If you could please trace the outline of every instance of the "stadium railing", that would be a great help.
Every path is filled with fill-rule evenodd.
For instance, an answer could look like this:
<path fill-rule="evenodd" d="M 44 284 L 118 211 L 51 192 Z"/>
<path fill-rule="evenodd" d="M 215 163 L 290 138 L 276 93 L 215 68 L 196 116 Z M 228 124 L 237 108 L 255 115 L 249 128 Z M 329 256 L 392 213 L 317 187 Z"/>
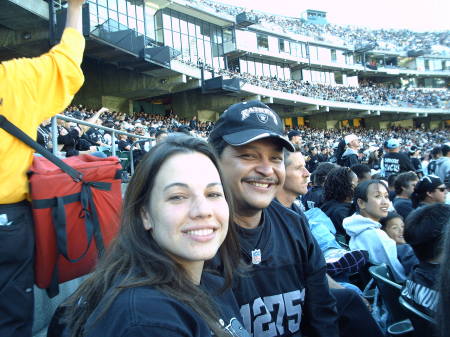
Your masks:
<path fill-rule="evenodd" d="M 71 122 L 110 132 L 112 140 L 111 148 L 111 152 L 112 156 L 116 156 L 117 152 L 116 135 L 124 134 L 130 137 L 144 139 L 148 141 L 154 140 L 152 138 L 148 137 L 119 130 L 91 123 L 81 120 L 59 114 L 52 118 L 52 140 L 53 154 L 58 155 L 58 147 L 57 140 L 58 136 L 57 119 L 61 119 L 62 120 Z"/>

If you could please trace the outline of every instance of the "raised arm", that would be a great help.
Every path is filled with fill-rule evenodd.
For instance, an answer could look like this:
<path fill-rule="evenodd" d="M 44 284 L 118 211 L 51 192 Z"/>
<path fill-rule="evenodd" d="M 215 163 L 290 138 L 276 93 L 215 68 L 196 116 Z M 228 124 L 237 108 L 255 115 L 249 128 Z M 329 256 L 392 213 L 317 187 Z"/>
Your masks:
<path fill-rule="evenodd" d="M 69 3 L 67 14 L 66 24 L 65 26 L 66 28 L 70 27 L 75 29 L 82 33 L 82 6 L 84 2 L 84 0 L 68 0 L 68 5 Z"/>

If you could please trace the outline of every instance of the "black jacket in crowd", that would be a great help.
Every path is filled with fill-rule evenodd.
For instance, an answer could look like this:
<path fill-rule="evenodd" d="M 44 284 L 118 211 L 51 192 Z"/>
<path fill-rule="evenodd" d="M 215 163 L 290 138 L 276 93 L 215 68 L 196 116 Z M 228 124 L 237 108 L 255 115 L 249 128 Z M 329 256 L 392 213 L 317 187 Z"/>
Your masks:
<path fill-rule="evenodd" d="M 421 262 L 413 268 L 411 273 L 404 286 L 401 294 L 404 299 L 420 310 L 429 315 L 434 316 L 436 312 L 439 298 L 439 293 L 437 290 L 437 278 L 439 274 L 440 266 L 439 264 L 434 264 L 426 262 Z"/>
<path fill-rule="evenodd" d="M 342 225 L 343 219 L 350 216 L 352 212 L 352 204 L 345 202 L 341 202 L 334 200 L 330 200 L 323 203 L 321 207 L 322 211 L 331 219 L 336 229 L 336 234 L 343 235 L 347 237 L 345 230 Z"/>
<path fill-rule="evenodd" d="M 324 188 L 321 186 L 312 186 L 308 191 L 306 194 L 301 197 L 301 200 L 304 206 L 305 210 L 308 210 L 312 208 L 318 207 L 320 208 L 324 201 Z"/>

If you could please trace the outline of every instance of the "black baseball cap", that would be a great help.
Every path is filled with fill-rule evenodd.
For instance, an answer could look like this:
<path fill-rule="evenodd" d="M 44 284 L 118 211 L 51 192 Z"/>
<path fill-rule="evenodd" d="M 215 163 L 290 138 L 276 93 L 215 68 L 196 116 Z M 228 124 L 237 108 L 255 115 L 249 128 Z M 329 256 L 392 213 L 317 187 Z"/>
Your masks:
<path fill-rule="evenodd" d="M 415 192 L 419 194 L 424 194 L 427 192 L 431 192 L 433 191 L 444 184 L 441 179 L 437 176 L 432 175 L 428 175 L 421 178 L 415 187 Z"/>
<path fill-rule="evenodd" d="M 297 130 L 292 130 L 288 132 L 288 137 L 290 141 L 294 136 L 301 136 L 301 133 Z"/>
<path fill-rule="evenodd" d="M 272 137 L 280 140 L 283 147 L 292 152 L 296 151 L 293 144 L 283 137 L 284 131 L 283 124 L 277 113 L 264 104 L 257 100 L 234 104 L 224 111 L 215 125 L 209 136 L 210 141 L 221 138 L 230 145 L 235 146 L 241 146 L 260 139 Z"/>

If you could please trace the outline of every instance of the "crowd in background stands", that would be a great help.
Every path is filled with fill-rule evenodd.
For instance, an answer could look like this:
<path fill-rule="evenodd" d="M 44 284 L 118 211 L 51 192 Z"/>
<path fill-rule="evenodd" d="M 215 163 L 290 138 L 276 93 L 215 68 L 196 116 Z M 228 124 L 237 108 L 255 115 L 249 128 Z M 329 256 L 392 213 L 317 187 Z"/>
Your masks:
<path fill-rule="evenodd" d="M 447 89 L 413 88 L 401 88 L 387 87 L 385 84 L 368 82 L 362 83 L 360 87 L 314 83 L 308 81 L 286 80 L 282 80 L 275 77 L 261 76 L 224 69 L 217 69 L 200 61 L 195 63 L 187 58 L 180 57 L 178 60 L 191 66 L 198 67 L 202 67 L 207 71 L 211 72 L 218 76 L 222 75 L 226 78 L 239 78 L 244 84 L 247 83 L 265 88 L 318 99 L 333 101 L 373 105 L 424 108 L 450 108 L 450 93 Z"/>
<path fill-rule="evenodd" d="M 432 130 L 397 127 L 381 130 L 363 128 L 317 129 L 304 127 L 295 127 L 302 139 L 302 151 L 309 159 L 314 158 L 308 166 L 314 163 L 331 160 L 339 142 L 345 135 L 351 132 L 357 135 L 361 141 L 360 156 L 361 161 L 368 164 L 372 169 L 379 170 L 379 164 L 382 153 L 382 146 L 384 141 L 389 138 L 395 138 L 400 140 L 402 151 L 407 152 L 414 146 L 420 153 L 422 163 L 425 168 L 429 160 L 432 149 L 437 146 L 449 142 L 450 138 L 450 129 Z M 103 112 L 95 122 L 91 120 L 98 111 L 81 106 L 69 106 L 63 114 L 81 120 L 90 120 L 100 125 L 147 137 L 152 138 L 152 144 L 148 144 L 146 149 L 154 143 L 157 137 L 162 134 L 166 135 L 175 132 L 182 132 L 198 137 L 207 138 L 214 125 L 212 121 L 199 121 L 196 117 L 190 118 L 179 118 L 176 113 L 169 111 L 164 114 L 149 114 L 142 112 L 136 112 L 132 114 L 126 114 L 121 112 L 109 111 Z M 61 134 L 74 134 L 74 150 L 90 150 L 89 145 L 99 149 L 111 146 L 111 137 L 106 131 L 93 129 L 87 130 L 77 128 L 76 124 L 59 120 L 59 141 L 60 145 L 64 139 Z M 47 121 L 39 129 L 39 133 L 46 136 L 38 138 L 43 146 L 51 146 L 51 134 L 50 125 Z M 131 145 L 136 139 L 124 137 L 124 144 Z M 81 139 L 86 140 L 91 143 L 83 148 Z M 61 132 L 64 128 L 68 132 Z M 286 132 L 291 131 L 288 127 Z"/>
<path fill-rule="evenodd" d="M 211 8 L 218 13 L 226 13 L 232 16 L 235 16 L 245 11 L 259 23 L 270 27 L 267 28 L 281 30 L 287 33 L 293 33 L 313 38 L 316 40 L 334 43 L 341 43 L 350 47 L 361 45 L 375 44 L 379 50 L 401 51 L 418 50 L 424 50 L 430 54 L 448 54 L 450 50 L 450 37 L 449 32 L 415 32 L 408 30 L 389 30 L 381 29 L 373 30 L 362 27 L 344 26 L 332 24 L 313 24 L 297 18 L 275 15 L 253 10 L 248 11 L 244 8 L 230 5 L 226 5 L 212 0 L 196 0 L 192 2 Z"/>
<path fill-rule="evenodd" d="M 326 84 L 312 83 L 307 81 L 285 80 L 280 80 L 274 77 L 259 76 L 222 69 L 217 73 L 226 77 L 235 78 L 239 78 L 242 82 L 274 90 L 325 100 L 374 105 L 385 105 L 405 107 L 430 108 L 448 108 L 450 103 L 450 92 L 447 90 L 439 90 L 408 88 L 389 88 L 379 84 L 368 83 L 364 86 L 359 87 L 341 86 L 335 86 Z"/>

